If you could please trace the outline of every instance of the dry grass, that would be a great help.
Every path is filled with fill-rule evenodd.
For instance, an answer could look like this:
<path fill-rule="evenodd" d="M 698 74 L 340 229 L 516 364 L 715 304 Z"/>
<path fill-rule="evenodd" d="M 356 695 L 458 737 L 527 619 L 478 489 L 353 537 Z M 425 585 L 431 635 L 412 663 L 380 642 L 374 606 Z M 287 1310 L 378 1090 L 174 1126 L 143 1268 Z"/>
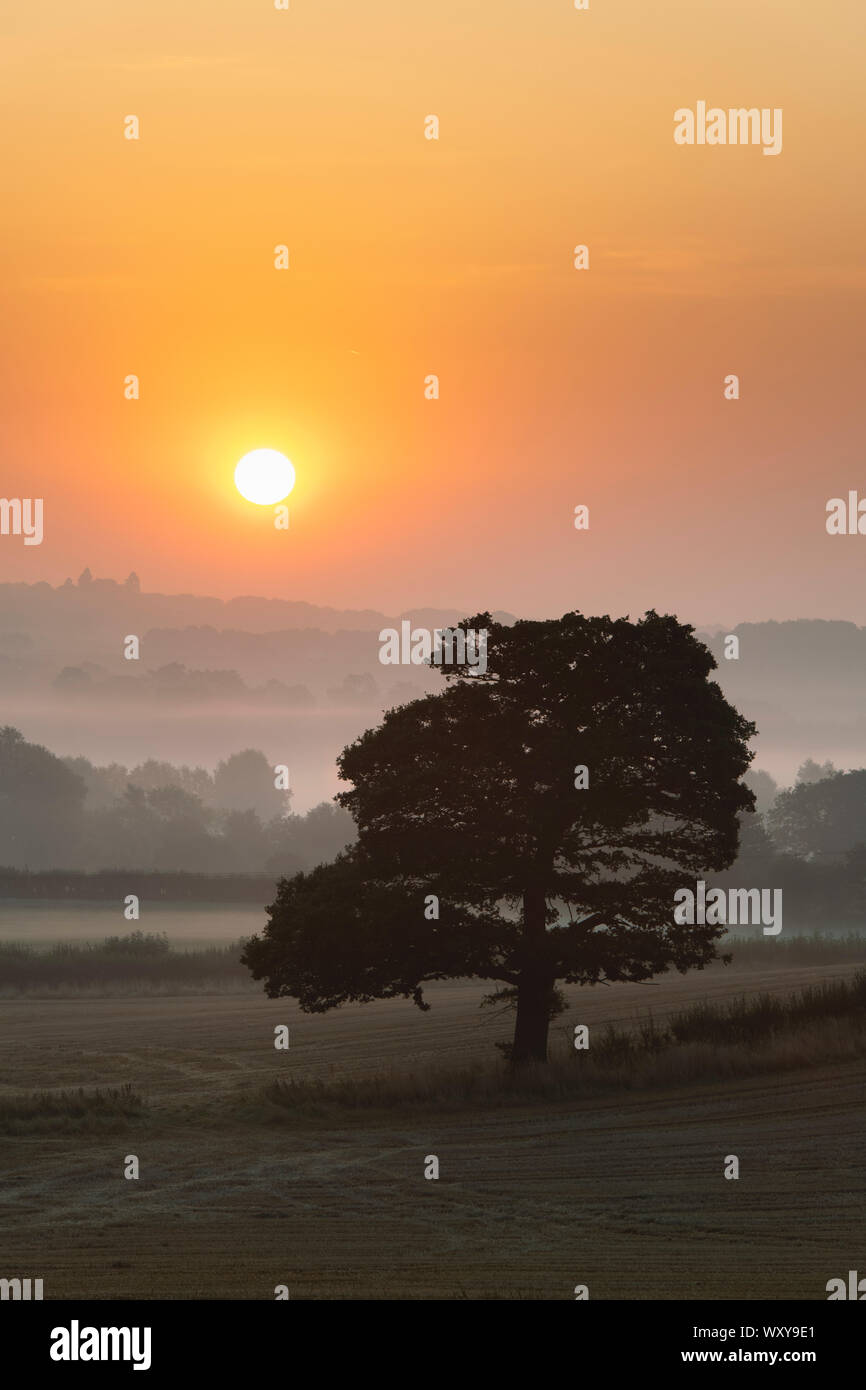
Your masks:
<path fill-rule="evenodd" d="M 129 1083 L 119 1087 L 89 1090 L 83 1088 L 55 1091 L 39 1091 L 21 1095 L 0 1097 L 0 1135 L 16 1135 L 88 1129 L 111 1130 L 124 1127 L 129 1119 L 141 1115 L 145 1103 Z"/>
<path fill-rule="evenodd" d="M 417 1072 L 393 1069 L 365 1080 L 275 1080 L 261 1088 L 251 1103 L 253 1112 L 267 1121 L 319 1121 L 343 1117 L 346 1112 L 419 1114 L 429 1112 L 554 1103 L 572 1098 L 621 1090 L 634 1091 L 732 1079 L 831 1060 L 849 1060 L 866 1055 L 866 973 L 861 971 L 850 981 L 826 981 L 782 999 L 763 993 L 751 999 L 740 998 L 714 1005 L 703 1000 L 672 1016 L 666 1027 L 657 1026 L 650 1015 L 631 1031 L 608 1025 L 589 1049 L 553 1056 L 547 1065 L 514 1068 L 488 1063 L 456 1068 L 426 1068 Z"/>
<path fill-rule="evenodd" d="M 257 987 L 239 961 L 244 942 L 205 946 L 195 950 L 173 950 L 165 934 L 147 934 L 137 931 L 122 937 L 108 937 L 99 943 L 54 943 L 43 949 L 17 942 L 0 943 L 0 998 L 77 998 L 167 996 L 173 994 L 200 994 L 250 992 Z"/>
<path fill-rule="evenodd" d="M 726 935 L 719 944 L 719 952 L 732 955 L 732 968 L 767 968 L 771 965 L 778 967 L 831 964 L 866 961 L 866 935 L 861 931 L 849 931 L 843 934 L 815 932 L 789 932 L 777 938 L 767 938 L 762 935 L 746 937 L 734 934 Z"/>

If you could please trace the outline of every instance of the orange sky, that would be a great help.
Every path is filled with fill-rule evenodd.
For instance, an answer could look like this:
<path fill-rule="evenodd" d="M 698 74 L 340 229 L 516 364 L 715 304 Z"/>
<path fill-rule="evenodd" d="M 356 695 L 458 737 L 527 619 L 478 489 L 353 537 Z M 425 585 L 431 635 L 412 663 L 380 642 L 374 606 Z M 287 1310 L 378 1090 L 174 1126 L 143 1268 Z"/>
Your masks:
<path fill-rule="evenodd" d="M 287 14 L 263 0 L 151 0 L 145 5 L 50 0 L 0 13 L 0 121 L 3 127 L 4 211 L 0 233 L 0 495 L 45 498 L 45 541 L 37 548 L 0 536 L 1 578 L 60 581 L 84 568 L 119 578 L 135 568 L 147 589 L 256 593 L 392 611 L 423 602 L 556 615 L 567 608 L 635 613 L 650 605 L 703 622 L 806 615 L 866 619 L 866 537 L 827 537 L 825 501 L 866 485 L 863 442 L 864 10 L 861 0 L 618 0 L 594 0 L 585 14 L 565 0 L 293 0 Z M 783 108 L 784 149 L 676 147 L 672 112 L 697 103 Z M 231 472 L 240 454 L 263 445 L 284 450 L 298 469 L 288 534 L 234 492 Z M 723 400 L 723 377 L 740 374 L 741 400 Z M 590 532 L 573 530 L 575 504 L 590 505 Z M 591 270 L 573 270 L 572 247 L 589 245 Z M 273 270 L 274 245 L 290 246 L 291 270 Z M 141 376 L 141 400 L 123 400 L 126 374 Z M 426 374 L 440 375 L 441 400 L 424 400 Z M 123 139 L 123 118 L 139 115 L 141 140 Z M 428 113 L 442 122 L 438 143 L 422 138 Z"/>

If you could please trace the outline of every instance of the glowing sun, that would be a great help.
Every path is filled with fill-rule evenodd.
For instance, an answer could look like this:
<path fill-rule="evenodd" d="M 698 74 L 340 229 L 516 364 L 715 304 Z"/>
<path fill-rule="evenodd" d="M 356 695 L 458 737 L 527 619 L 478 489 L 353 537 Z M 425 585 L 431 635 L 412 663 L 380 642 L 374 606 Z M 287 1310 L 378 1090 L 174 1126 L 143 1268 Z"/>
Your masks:
<path fill-rule="evenodd" d="M 235 468 L 234 481 L 238 492 L 247 500 L 258 505 L 271 505 L 282 501 L 293 489 L 295 482 L 295 471 L 290 459 L 274 449 L 262 448 L 251 451 L 241 458 Z"/>

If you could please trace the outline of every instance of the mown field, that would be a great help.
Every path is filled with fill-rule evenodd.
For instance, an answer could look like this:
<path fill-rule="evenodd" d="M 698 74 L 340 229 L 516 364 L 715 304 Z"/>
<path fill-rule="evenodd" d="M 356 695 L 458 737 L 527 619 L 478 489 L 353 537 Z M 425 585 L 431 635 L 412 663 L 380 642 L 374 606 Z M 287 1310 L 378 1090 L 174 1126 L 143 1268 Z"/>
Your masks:
<path fill-rule="evenodd" d="M 81 1114 L 34 1111 L 9 1121 L 0 1143 L 3 1274 L 44 1278 L 46 1298 L 273 1298 L 276 1284 L 288 1284 L 292 1298 L 461 1299 L 571 1299 L 575 1283 L 588 1284 L 591 1298 L 825 1298 L 826 1280 L 862 1264 L 864 1034 L 855 1021 L 826 1019 L 778 1037 L 752 1053 L 703 1042 L 668 1053 L 581 1095 L 500 1095 L 495 1082 L 467 1097 L 446 1080 L 460 1074 L 497 1074 L 496 1043 L 510 1036 L 511 1017 L 477 1009 L 484 987 L 457 982 L 432 988 L 429 1014 L 396 1000 L 313 1017 L 263 995 L 126 998 L 8 998 L 0 1001 L 0 1109 L 42 1091 L 132 1087 L 141 1107 L 109 1101 Z M 588 1023 L 595 1041 L 610 1022 L 628 1031 L 651 1013 L 658 1026 L 694 1001 L 784 997 L 823 980 L 853 979 L 857 962 L 718 970 L 650 983 L 570 992 L 571 1009 L 552 1029 L 559 1068 L 582 1065 L 570 1042 L 575 1023 Z M 274 1081 L 297 1083 L 302 1104 L 270 1102 Z M 274 1050 L 274 1026 L 290 1026 L 290 1050 Z M 344 1098 L 374 1087 L 372 1103 L 354 1109 Z M 740 1180 L 723 1179 L 725 1158 L 739 1156 Z M 123 1179 L 128 1154 L 138 1155 L 141 1177 Z M 439 1180 L 423 1178 L 427 1155 L 439 1158 Z M 416 1078 L 419 1099 L 406 1101 L 406 1078 Z"/>

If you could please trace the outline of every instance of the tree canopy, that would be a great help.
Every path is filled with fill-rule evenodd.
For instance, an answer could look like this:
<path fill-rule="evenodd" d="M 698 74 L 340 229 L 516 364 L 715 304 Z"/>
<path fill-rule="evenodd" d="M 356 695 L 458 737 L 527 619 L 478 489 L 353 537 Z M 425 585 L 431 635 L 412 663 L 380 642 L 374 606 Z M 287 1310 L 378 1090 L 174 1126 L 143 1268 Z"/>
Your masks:
<path fill-rule="evenodd" d="M 0 731 L 0 863 L 40 868 L 49 865 L 63 852 L 75 853 L 77 845 L 76 833 L 85 797 L 84 781 L 41 745 L 28 743 L 17 729 L 5 725 Z"/>

